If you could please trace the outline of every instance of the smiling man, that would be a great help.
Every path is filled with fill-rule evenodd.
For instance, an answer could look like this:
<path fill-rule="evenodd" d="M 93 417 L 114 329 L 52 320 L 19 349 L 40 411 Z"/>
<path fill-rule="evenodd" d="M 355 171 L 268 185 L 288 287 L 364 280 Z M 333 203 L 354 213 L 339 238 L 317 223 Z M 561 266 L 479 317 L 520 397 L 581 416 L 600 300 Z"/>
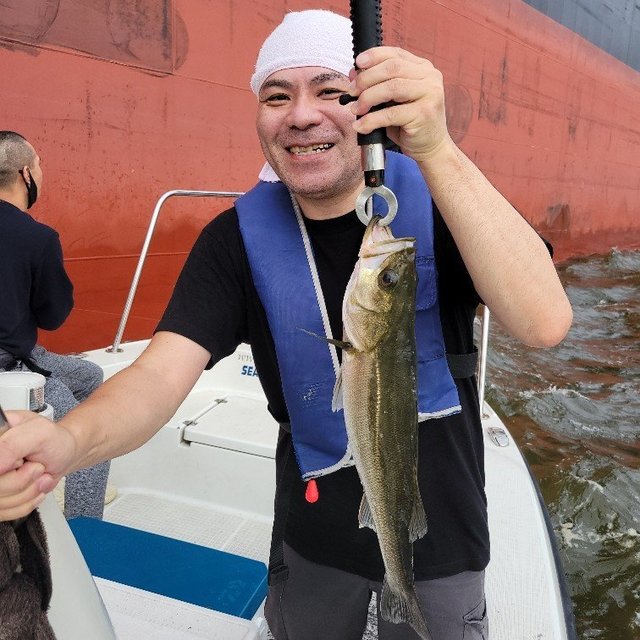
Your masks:
<path fill-rule="evenodd" d="M 375 532 L 357 525 L 362 486 L 350 459 L 342 413 L 330 410 L 337 362 L 328 345 L 300 329 L 342 337 L 342 300 L 365 230 L 355 214 L 355 201 L 364 183 L 356 135 L 382 127 L 405 154 L 388 154 L 386 178 L 397 183 L 400 228 L 419 240 L 419 284 L 416 340 L 429 351 L 418 370 L 418 385 L 428 405 L 421 412 L 418 482 L 429 524 L 428 533 L 414 544 L 414 571 L 419 601 L 433 640 L 488 638 L 483 577 L 489 554 L 481 424 L 474 377 L 473 318 L 481 298 L 512 335 L 533 346 L 551 346 L 565 337 L 572 312 L 543 241 L 454 144 L 446 128 L 442 75 L 430 62 L 398 48 L 377 47 L 358 56 L 358 76 L 352 71 L 351 22 L 329 11 L 289 13 L 263 44 L 250 85 L 258 99 L 256 126 L 266 160 L 257 185 L 204 229 L 185 264 L 168 307 L 147 350 L 132 366 L 115 376 L 55 427 L 40 417 L 8 416 L 15 428 L 0 437 L 0 520 L 26 515 L 63 474 L 130 451 L 150 438 L 176 410 L 205 368 L 233 352 L 240 342 L 249 342 L 271 413 L 281 426 L 276 456 L 277 496 L 266 616 L 276 640 L 362 640 L 371 593 L 380 592 L 384 569 Z M 416 634 L 407 624 L 392 624 L 378 616 L 380 640 L 415 640 Z M 346 92 L 358 99 L 343 107 L 337 98 Z M 395 104 L 370 113 L 372 106 L 390 102 Z"/>

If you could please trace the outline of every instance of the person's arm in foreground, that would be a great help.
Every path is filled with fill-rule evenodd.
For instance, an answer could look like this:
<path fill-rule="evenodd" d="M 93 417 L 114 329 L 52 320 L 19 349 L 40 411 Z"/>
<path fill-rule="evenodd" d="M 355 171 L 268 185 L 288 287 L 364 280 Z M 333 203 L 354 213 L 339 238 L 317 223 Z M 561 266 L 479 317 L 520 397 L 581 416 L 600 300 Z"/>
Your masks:
<path fill-rule="evenodd" d="M 355 128 L 359 133 L 367 133 L 379 127 L 387 127 L 388 136 L 409 156 L 417 162 L 441 213 L 455 240 L 480 296 L 502 324 L 512 335 L 528 345 L 542 347 L 556 345 L 566 334 L 572 321 L 572 311 L 546 246 L 535 231 L 462 152 L 450 137 L 446 123 L 442 74 L 429 62 L 403 50 L 391 47 L 377 47 L 357 57 L 358 72 L 351 93 L 360 97 L 351 107 L 356 115 L 366 114 L 357 121 Z M 367 114 L 372 106 L 392 101 L 398 104 Z"/>
<path fill-rule="evenodd" d="M 85 401 L 55 424 L 36 414 L 25 412 L 6 412 L 12 428 L 0 437 L 0 521 L 18 518 L 27 514 L 40 503 L 46 493 L 52 490 L 64 474 L 126 453 L 140 446 L 150 438 L 170 419 L 196 382 L 210 358 L 209 352 L 191 340 L 170 332 L 158 332 L 142 355 L 130 366 L 108 380 Z"/>

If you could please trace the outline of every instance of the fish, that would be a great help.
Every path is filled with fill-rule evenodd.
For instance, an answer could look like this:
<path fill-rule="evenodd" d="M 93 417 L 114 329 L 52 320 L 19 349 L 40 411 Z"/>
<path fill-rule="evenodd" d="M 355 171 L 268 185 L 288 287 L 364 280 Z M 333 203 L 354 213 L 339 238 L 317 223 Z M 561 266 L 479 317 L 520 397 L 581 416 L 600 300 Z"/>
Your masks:
<path fill-rule="evenodd" d="M 417 480 L 418 448 L 418 425 L 415 320 L 416 293 L 415 238 L 395 238 L 389 227 L 380 225 L 374 216 L 366 228 L 356 265 L 346 288 L 343 300 L 343 340 L 333 342 L 342 349 L 342 360 L 333 394 L 332 407 L 334 411 L 343 410 L 349 445 L 363 488 L 363 497 L 358 514 L 360 527 L 368 527 L 376 531 L 385 569 L 385 573 L 380 599 L 380 610 L 383 618 L 393 623 L 408 622 L 423 640 L 432 640 L 415 592 L 413 570 L 413 542 L 427 533 L 427 520 Z"/>

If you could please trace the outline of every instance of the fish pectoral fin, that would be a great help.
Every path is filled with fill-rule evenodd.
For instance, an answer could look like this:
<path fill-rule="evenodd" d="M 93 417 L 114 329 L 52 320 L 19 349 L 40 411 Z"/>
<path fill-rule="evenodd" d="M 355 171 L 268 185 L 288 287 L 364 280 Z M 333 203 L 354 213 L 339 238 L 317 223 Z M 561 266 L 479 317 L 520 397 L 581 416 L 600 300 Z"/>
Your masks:
<path fill-rule="evenodd" d="M 382 618 L 390 622 L 395 623 L 405 622 L 409 624 L 416 632 L 422 640 L 433 640 L 429 632 L 422 612 L 419 605 L 415 591 L 413 587 L 404 594 L 394 592 L 389 585 L 385 574 L 380 599 L 380 611 Z"/>
<path fill-rule="evenodd" d="M 365 494 L 363 495 L 359 510 L 359 516 L 358 516 L 360 528 L 367 527 L 377 532 L 376 527 L 371 509 L 368 501 Z"/>
<path fill-rule="evenodd" d="M 336 412 L 344 409 L 343 397 L 342 376 L 342 368 L 340 368 L 337 375 L 336 382 L 334 386 L 333 394 L 332 399 L 332 411 Z"/>
<path fill-rule="evenodd" d="M 347 351 L 353 349 L 353 345 L 349 342 L 339 340 L 330 338 L 325 338 L 327 342 L 328 342 L 341 349 Z"/>
<path fill-rule="evenodd" d="M 348 350 L 353 348 L 352 344 L 348 342 L 326 337 L 307 330 L 303 328 L 298 327 L 297 329 L 313 337 L 317 338 L 344 350 Z"/>
<path fill-rule="evenodd" d="M 425 511 L 419 492 L 417 493 L 408 529 L 410 543 L 412 543 L 426 534 L 428 529 L 427 523 L 427 519 Z"/>

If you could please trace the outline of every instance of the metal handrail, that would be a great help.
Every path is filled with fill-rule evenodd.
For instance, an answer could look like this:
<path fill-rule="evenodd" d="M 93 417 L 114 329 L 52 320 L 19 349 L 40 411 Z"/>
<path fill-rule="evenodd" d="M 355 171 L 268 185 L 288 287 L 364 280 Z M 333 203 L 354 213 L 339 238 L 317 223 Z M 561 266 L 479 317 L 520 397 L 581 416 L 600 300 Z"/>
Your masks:
<path fill-rule="evenodd" d="M 241 192 L 205 191 L 197 190 L 173 190 L 165 193 L 160 197 L 155 206 L 149 225 L 146 236 L 126 302 L 118 329 L 112 346 L 106 349 L 107 352 L 122 352 L 120 345 L 128 319 L 136 292 L 142 270 L 159 215 L 160 209 L 169 198 L 175 196 L 206 197 L 238 197 L 244 194 Z"/>
<path fill-rule="evenodd" d="M 479 353 L 478 391 L 480 412 L 482 417 L 489 417 L 484 412 L 485 387 L 489 333 L 490 323 L 490 311 L 488 307 L 484 305 L 482 317 L 481 342 Z"/>

